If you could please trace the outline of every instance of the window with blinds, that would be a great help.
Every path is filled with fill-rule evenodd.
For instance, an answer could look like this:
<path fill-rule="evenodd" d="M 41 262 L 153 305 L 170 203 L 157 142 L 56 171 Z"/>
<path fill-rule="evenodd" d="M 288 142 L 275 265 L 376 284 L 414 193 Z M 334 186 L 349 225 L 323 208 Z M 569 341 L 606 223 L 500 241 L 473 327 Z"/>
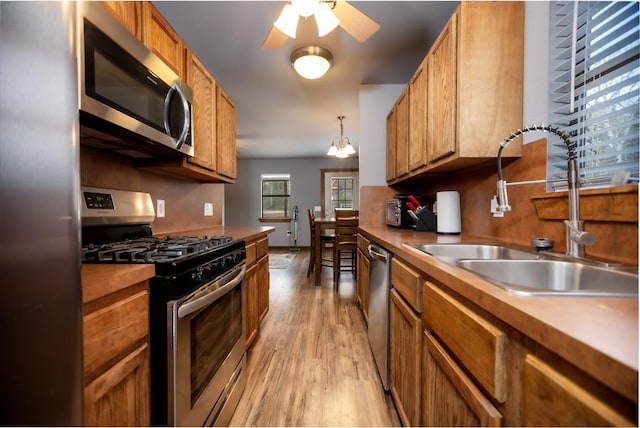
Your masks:
<path fill-rule="evenodd" d="M 283 219 L 289 217 L 290 183 L 290 174 L 261 174 L 261 180 L 262 210 L 261 219 Z"/>
<path fill-rule="evenodd" d="M 556 1 L 551 3 L 550 18 L 550 123 L 557 125 L 577 142 L 579 169 L 583 187 L 600 187 L 638 181 L 640 59 L 639 2 Z M 548 179 L 566 179 L 567 163 L 566 148 L 561 140 L 550 137 L 548 155 Z"/>

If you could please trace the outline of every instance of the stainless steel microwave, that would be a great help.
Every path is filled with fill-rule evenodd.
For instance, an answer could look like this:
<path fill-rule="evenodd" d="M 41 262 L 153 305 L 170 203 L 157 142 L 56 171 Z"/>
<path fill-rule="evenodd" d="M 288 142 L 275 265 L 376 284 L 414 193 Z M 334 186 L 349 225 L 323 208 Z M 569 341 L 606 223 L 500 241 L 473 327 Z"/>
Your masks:
<path fill-rule="evenodd" d="M 192 101 L 194 92 L 174 71 L 132 34 L 98 2 L 79 2 L 76 27 L 78 38 L 77 50 L 79 77 L 79 105 L 82 143 L 116 151 L 131 157 L 166 157 L 193 156 L 194 148 Z"/>

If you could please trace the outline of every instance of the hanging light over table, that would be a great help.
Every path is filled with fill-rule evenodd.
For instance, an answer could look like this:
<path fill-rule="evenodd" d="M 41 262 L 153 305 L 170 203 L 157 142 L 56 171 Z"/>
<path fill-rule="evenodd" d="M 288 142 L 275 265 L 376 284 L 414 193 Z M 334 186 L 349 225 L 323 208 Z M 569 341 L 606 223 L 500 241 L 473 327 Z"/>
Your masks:
<path fill-rule="evenodd" d="M 356 153 L 355 149 L 352 146 L 348 137 L 344 137 L 343 132 L 343 121 L 346 116 L 339 116 L 337 117 L 340 122 L 340 136 L 333 139 L 330 147 L 327 153 L 328 156 L 334 156 L 338 158 L 346 158 L 350 155 Z"/>

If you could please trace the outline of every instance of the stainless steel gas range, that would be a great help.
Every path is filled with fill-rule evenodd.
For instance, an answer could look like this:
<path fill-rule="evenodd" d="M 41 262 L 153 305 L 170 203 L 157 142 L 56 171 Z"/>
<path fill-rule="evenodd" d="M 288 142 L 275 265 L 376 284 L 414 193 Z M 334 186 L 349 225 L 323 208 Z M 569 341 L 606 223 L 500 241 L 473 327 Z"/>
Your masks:
<path fill-rule="evenodd" d="M 227 425 L 246 385 L 245 312 L 245 242 L 224 236 L 207 237 L 185 236 L 152 237 L 151 226 L 154 214 L 151 195 L 144 193 L 85 187 L 82 191 L 83 263 L 151 263 L 155 265 L 156 275 L 150 282 L 151 418 L 152 425 L 200 426 Z"/>

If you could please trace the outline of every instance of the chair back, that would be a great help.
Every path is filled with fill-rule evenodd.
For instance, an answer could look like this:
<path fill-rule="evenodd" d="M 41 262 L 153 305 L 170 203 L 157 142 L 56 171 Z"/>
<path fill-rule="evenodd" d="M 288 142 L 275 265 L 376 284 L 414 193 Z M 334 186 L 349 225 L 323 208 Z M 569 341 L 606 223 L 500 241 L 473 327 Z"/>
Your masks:
<path fill-rule="evenodd" d="M 336 229 L 335 228 L 336 239 L 336 245 L 342 248 L 354 248 L 357 241 L 357 229 L 359 222 L 359 211 L 350 209 L 335 209 Z"/>
<path fill-rule="evenodd" d="M 311 245 L 313 245 L 315 237 L 315 227 L 314 223 L 315 221 L 315 215 L 313 209 L 308 209 L 309 227 L 310 229 Z"/>

